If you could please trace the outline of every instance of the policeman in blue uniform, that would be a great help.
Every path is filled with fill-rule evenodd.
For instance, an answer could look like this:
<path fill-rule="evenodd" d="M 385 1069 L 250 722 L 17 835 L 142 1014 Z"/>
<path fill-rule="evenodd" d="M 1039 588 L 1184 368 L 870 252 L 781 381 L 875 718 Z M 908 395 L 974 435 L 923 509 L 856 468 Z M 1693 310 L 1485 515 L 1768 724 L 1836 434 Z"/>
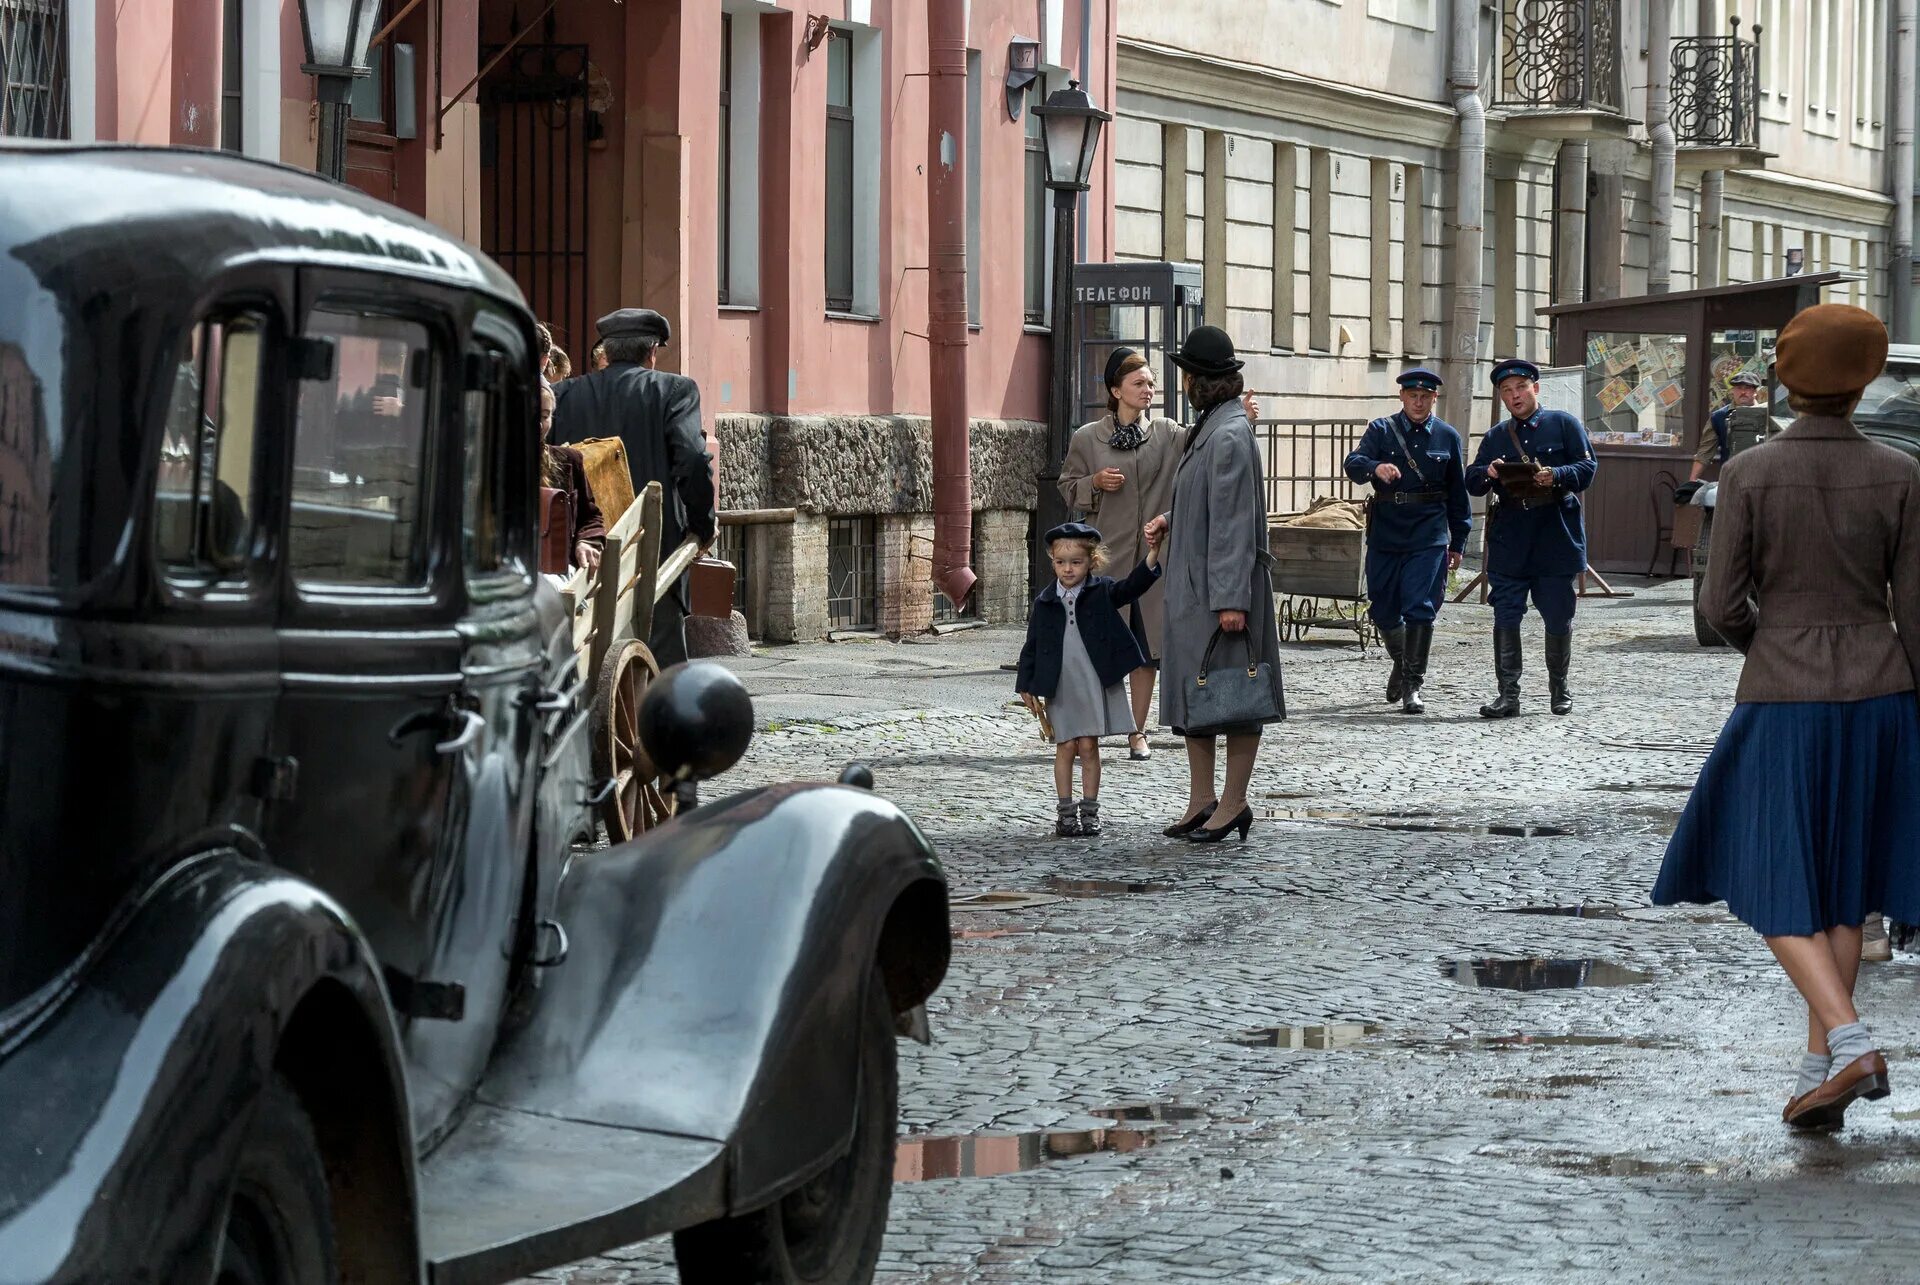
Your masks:
<path fill-rule="evenodd" d="M 1552 713 L 1565 716 L 1573 707 L 1568 684 L 1577 578 L 1587 567 L 1581 495 L 1591 484 L 1598 466 L 1581 421 L 1568 413 L 1538 407 L 1538 366 L 1521 359 L 1507 359 L 1495 364 L 1491 379 L 1509 417 L 1486 432 L 1465 482 L 1472 495 L 1491 495 L 1486 540 L 1486 565 L 1495 617 L 1494 643 L 1498 698 L 1479 709 L 1484 718 L 1505 718 L 1518 714 L 1522 656 L 1520 627 L 1529 597 L 1543 618 Z"/>
<path fill-rule="evenodd" d="M 1399 375 L 1401 412 L 1371 421 L 1357 448 L 1345 459 L 1344 470 L 1353 483 L 1372 483 L 1366 562 L 1369 614 L 1381 632 L 1393 664 L 1385 699 L 1402 702 L 1403 714 L 1425 713 L 1421 695 L 1437 612 L 1444 597 L 1448 571 L 1458 566 L 1471 525 L 1471 505 L 1465 482 L 1464 446 L 1458 431 L 1432 414 L 1441 378 L 1422 366 Z"/>
<path fill-rule="evenodd" d="M 1763 379 L 1752 371 L 1740 371 L 1729 380 L 1731 403 L 1713 412 L 1709 419 L 1711 438 L 1704 433 L 1695 456 L 1689 480 L 1699 480 L 1709 466 L 1722 466 L 1730 458 L 1731 444 L 1728 428 L 1731 410 L 1736 407 L 1756 406 Z"/>

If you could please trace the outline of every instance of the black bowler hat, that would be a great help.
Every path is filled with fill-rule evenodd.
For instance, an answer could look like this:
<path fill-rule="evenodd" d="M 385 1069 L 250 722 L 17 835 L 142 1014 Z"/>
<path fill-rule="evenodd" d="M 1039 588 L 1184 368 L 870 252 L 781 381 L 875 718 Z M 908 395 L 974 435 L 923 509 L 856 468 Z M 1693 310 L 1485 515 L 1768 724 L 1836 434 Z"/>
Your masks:
<path fill-rule="evenodd" d="M 1491 381 L 1496 387 L 1507 378 L 1518 376 L 1537 382 L 1540 377 L 1539 367 L 1533 362 L 1518 358 L 1510 358 L 1495 363 L 1491 373 Z"/>
<path fill-rule="evenodd" d="M 1104 384 L 1110 388 L 1116 387 L 1122 377 L 1120 368 L 1124 361 L 1136 355 L 1136 350 L 1126 347 L 1117 347 L 1110 354 L 1104 370 Z"/>
<path fill-rule="evenodd" d="M 1438 391 L 1444 382 L 1438 374 L 1425 367 L 1416 367 L 1406 371 L 1397 377 L 1397 382 L 1402 389 L 1426 391 Z"/>
<path fill-rule="evenodd" d="M 641 308 L 622 308 L 603 317 L 596 322 L 596 330 L 602 340 L 625 337 L 641 338 L 657 346 L 665 346 L 670 342 L 671 328 L 666 318 L 654 310 Z"/>
<path fill-rule="evenodd" d="M 1179 350 L 1171 358 L 1181 370 L 1196 376 L 1220 376 L 1240 371 L 1245 363 L 1237 359 L 1231 337 L 1219 327 L 1207 325 L 1197 328 L 1187 335 Z"/>
<path fill-rule="evenodd" d="M 1082 522 L 1070 521 L 1054 527 L 1047 531 L 1043 540 L 1044 545 L 1049 548 L 1056 540 L 1089 540 L 1097 544 L 1102 540 L 1101 533 L 1095 528 Z"/>

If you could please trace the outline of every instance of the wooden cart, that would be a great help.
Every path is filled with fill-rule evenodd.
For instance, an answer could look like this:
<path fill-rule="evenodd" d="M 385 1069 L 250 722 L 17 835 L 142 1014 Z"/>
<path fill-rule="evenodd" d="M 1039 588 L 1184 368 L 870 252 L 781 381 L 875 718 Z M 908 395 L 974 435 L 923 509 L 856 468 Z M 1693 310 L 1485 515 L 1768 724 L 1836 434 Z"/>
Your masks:
<path fill-rule="evenodd" d="M 659 482 L 649 483 L 637 499 L 612 487 L 600 502 L 608 530 L 599 570 L 577 569 L 560 591 L 572 615 L 581 684 L 593 692 L 591 727 L 593 770 L 612 785 L 599 808 L 611 842 L 619 843 L 663 822 L 673 814 L 672 784 L 652 763 L 638 736 L 639 705 L 660 667 L 647 645 L 656 603 L 699 556 L 696 542 L 690 538 L 664 560 L 659 559 L 664 495 Z M 584 454 L 604 443 L 579 443 Z"/>
<path fill-rule="evenodd" d="M 1277 602 L 1277 633 L 1282 641 L 1303 641 L 1309 629 L 1337 630 L 1355 633 L 1363 649 L 1380 638 L 1368 615 L 1364 568 L 1364 532 L 1360 530 L 1283 526 L 1270 519 L 1269 548 L 1273 557 L 1272 580 Z"/>

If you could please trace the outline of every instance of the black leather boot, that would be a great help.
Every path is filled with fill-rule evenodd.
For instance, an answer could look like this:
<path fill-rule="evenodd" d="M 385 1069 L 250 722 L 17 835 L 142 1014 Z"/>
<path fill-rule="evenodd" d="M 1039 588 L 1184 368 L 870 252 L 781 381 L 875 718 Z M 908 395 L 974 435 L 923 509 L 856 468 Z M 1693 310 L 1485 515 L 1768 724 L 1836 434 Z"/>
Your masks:
<path fill-rule="evenodd" d="M 1410 715 L 1425 714 L 1426 708 L 1421 695 L 1434 631 L 1433 624 L 1409 624 L 1406 629 L 1406 647 L 1403 660 L 1404 686 L 1402 713 Z"/>
<path fill-rule="evenodd" d="M 1551 712 L 1556 715 L 1567 715 L 1572 711 L 1573 703 L 1568 684 L 1568 674 L 1572 652 L 1572 635 L 1550 635 L 1545 636 L 1545 657 L 1549 680 Z"/>
<path fill-rule="evenodd" d="M 1495 667 L 1499 690 L 1496 700 L 1479 708 L 1483 718 L 1506 718 L 1515 716 L 1520 712 L 1519 689 L 1522 672 L 1522 656 L 1521 635 L 1518 628 L 1495 628 L 1494 635 Z"/>
<path fill-rule="evenodd" d="M 1383 643 L 1392 661 L 1392 667 L 1385 690 L 1385 700 L 1390 703 L 1401 701 L 1404 688 L 1404 660 L 1407 630 L 1403 627 L 1381 631 Z"/>

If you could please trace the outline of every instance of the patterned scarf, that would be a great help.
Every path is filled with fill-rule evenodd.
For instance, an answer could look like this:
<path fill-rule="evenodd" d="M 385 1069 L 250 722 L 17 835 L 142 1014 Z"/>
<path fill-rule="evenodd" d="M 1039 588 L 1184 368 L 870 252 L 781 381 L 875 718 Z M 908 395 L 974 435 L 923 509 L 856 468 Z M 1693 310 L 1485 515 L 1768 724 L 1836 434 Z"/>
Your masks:
<path fill-rule="evenodd" d="M 1131 424 L 1121 424 L 1116 417 L 1114 431 L 1110 436 L 1108 444 L 1114 449 L 1121 451 L 1133 451 L 1143 445 L 1147 437 L 1147 418 L 1143 415 Z"/>

